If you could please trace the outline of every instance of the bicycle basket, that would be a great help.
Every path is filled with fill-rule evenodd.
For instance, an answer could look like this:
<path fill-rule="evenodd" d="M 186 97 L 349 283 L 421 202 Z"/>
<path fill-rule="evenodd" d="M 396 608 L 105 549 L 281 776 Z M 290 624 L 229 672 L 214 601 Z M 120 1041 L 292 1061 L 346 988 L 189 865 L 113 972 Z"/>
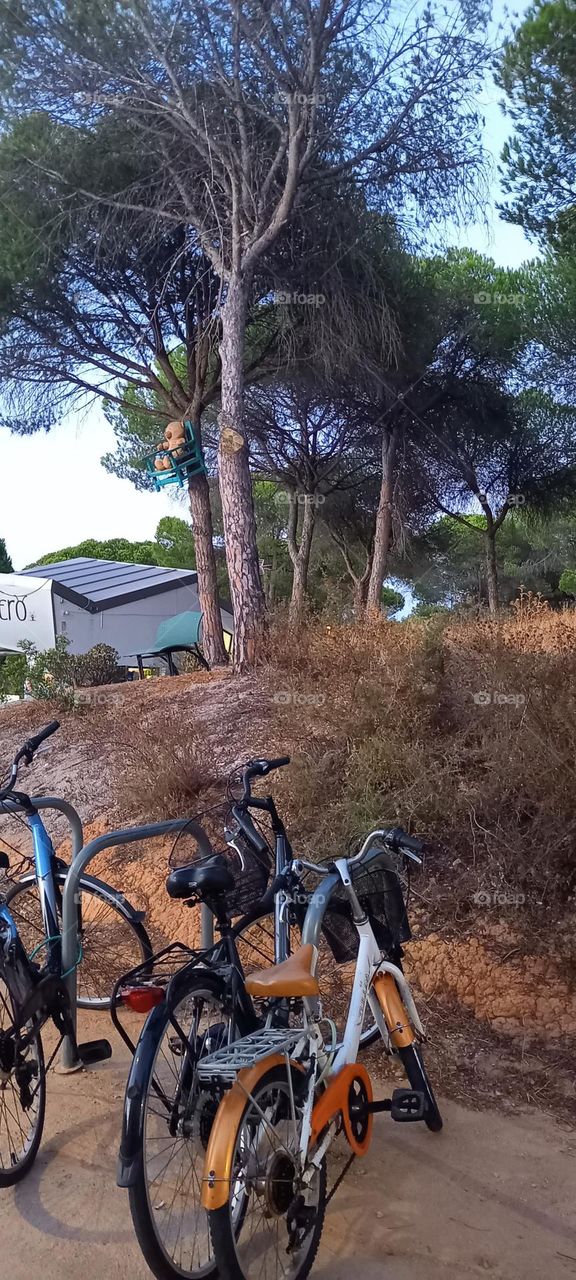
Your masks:
<path fill-rule="evenodd" d="M 391 865 L 387 855 L 383 854 L 382 858 L 371 862 L 368 866 L 361 865 L 353 875 L 353 885 L 361 905 L 370 920 L 378 945 L 387 952 L 402 943 L 410 940 L 411 934 L 401 885 L 397 873 Z M 359 937 L 353 922 L 351 906 L 340 887 L 332 897 L 324 917 L 323 932 L 336 962 L 342 964 L 354 960 L 358 953 Z"/>
<path fill-rule="evenodd" d="M 265 852 L 258 853 L 236 826 L 229 803 L 222 803 L 203 811 L 191 819 L 191 826 L 200 827 L 211 848 L 210 856 L 221 854 L 226 860 L 235 882 L 234 888 L 227 893 L 225 899 L 226 909 L 231 918 L 245 915 L 265 893 L 273 864 L 273 855 L 269 845 Z M 207 857 L 205 841 L 200 841 L 186 828 L 175 840 L 169 859 L 170 868 L 202 863 Z M 226 843 L 227 838 L 233 841 L 233 847 Z"/>

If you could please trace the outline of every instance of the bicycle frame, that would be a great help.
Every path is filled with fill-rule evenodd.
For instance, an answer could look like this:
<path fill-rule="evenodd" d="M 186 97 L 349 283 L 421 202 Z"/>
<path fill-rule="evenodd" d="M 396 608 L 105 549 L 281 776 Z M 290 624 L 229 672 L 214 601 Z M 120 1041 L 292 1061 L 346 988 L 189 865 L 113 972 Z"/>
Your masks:
<path fill-rule="evenodd" d="M 388 1053 L 394 1051 L 390 1031 L 373 982 L 379 974 L 390 974 L 399 989 L 411 1022 L 418 1034 L 424 1039 L 424 1032 L 408 982 L 399 967 L 383 957 L 369 921 L 363 916 L 356 897 L 346 859 L 336 860 L 334 871 L 324 878 L 312 896 L 302 931 L 302 944 L 311 943 L 317 950 L 324 916 L 332 896 L 341 885 L 351 905 L 356 930 L 359 936 L 359 947 L 349 1008 L 343 1039 L 328 1074 L 328 1078 L 335 1076 L 344 1066 L 357 1060 L 360 1039 L 367 1002 L 370 1007 Z M 304 1003 L 308 1018 L 313 1022 L 316 1014 L 316 1002 L 307 998 Z M 382 851 L 378 850 L 366 859 L 367 863 L 382 856 Z"/>
<path fill-rule="evenodd" d="M 36 881 L 38 885 L 41 909 L 46 941 L 46 959 L 44 971 L 59 976 L 61 964 L 61 940 L 59 931 L 56 890 L 53 872 L 54 862 L 54 851 L 51 839 L 38 813 L 32 811 L 26 814 L 27 823 L 32 833 Z M 0 907 L 0 921 L 4 928 L 0 930 L 0 941 L 2 945 L 0 952 L 0 966 L 16 1008 L 22 1006 L 29 995 L 32 984 L 30 978 L 30 959 L 23 948 L 15 921 L 7 905 L 3 903 Z"/>
<path fill-rule="evenodd" d="M 46 940 L 46 970 L 60 975 L 61 969 L 61 944 L 60 927 L 58 921 L 58 907 L 56 887 L 54 879 L 54 861 L 55 855 L 53 845 L 39 813 L 33 812 L 27 816 L 28 825 L 32 833 L 33 840 L 35 868 Z"/>
<path fill-rule="evenodd" d="M 246 808 L 254 808 L 266 812 L 270 815 L 275 845 L 275 877 L 279 876 L 293 860 L 293 851 L 283 822 L 277 811 L 273 798 L 269 796 L 264 798 L 251 797 L 246 806 L 234 805 L 232 809 L 232 815 L 243 833 L 256 851 L 261 853 L 268 849 L 268 843 L 261 837 Z M 274 896 L 274 939 L 275 963 L 280 963 L 290 955 L 290 926 L 288 916 L 289 895 L 281 891 Z"/>

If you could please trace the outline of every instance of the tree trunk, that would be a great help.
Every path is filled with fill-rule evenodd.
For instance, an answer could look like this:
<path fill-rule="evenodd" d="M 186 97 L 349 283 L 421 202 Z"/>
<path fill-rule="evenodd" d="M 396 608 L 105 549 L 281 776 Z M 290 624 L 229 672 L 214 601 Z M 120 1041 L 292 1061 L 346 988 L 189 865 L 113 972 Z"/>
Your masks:
<path fill-rule="evenodd" d="M 227 663 L 227 655 L 224 642 L 218 591 L 216 559 L 214 551 L 212 516 L 208 481 L 206 475 L 190 476 L 188 483 L 191 515 L 195 547 L 198 578 L 198 591 L 200 606 L 203 615 L 202 634 L 202 645 L 204 654 L 210 666 L 221 666 Z"/>
<path fill-rule="evenodd" d="M 368 575 L 356 579 L 353 596 L 353 609 L 355 620 L 360 621 L 365 613 L 368 589 Z"/>
<path fill-rule="evenodd" d="M 384 429 L 382 437 L 382 474 L 379 505 L 376 520 L 372 564 L 366 601 L 366 616 L 378 618 L 381 614 L 381 600 L 382 590 L 387 572 L 387 567 L 392 531 L 392 504 L 395 460 L 397 445 L 397 427 Z"/>
<path fill-rule="evenodd" d="M 485 535 L 486 561 L 486 569 L 488 600 L 489 611 L 492 616 L 496 616 L 499 605 L 498 572 L 497 568 L 496 545 L 496 534 L 491 524 L 490 520 L 488 520 Z"/>
<path fill-rule="evenodd" d="M 222 318 L 222 338 L 220 348 L 222 367 L 219 462 L 219 477 L 228 570 L 234 617 L 233 661 L 235 670 L 239 671 L 253 664 L 265 614 L 265 603 L 261 580 L 256 539 L 256 527 L 248 452 L 243 426 L 244 382 L 243 368 L 247 306 L 250 280 L 237 274 L 231 277 Z"/>
<path fill-rule="evenodd" d="M 288 539 L 288 547 L 293 567 L 293 576 L 292 591 L 289 612 L 290 623 L 298 622 L 302 616 L 307 592 L 309 564 L 315 524 L 315 504 L 313 496 L 306 494 L 303 513 L 303 521 L 299 547 L 296 542 L 296 533 L 298 518 L 298 507 L 295 499 L 291 496 L 291 514 L 292 518 L 289 522 Z"/>

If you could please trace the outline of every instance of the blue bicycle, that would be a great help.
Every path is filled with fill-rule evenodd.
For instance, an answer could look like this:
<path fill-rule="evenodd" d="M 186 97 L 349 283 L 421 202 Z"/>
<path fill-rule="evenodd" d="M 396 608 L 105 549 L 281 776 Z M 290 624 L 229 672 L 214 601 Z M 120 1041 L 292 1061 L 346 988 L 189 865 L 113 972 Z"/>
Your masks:
<path fill-rule="evenodd" d="M 77 1045 L 67 973 L 62 972 L 62 887 L 68 869 L 57 857 L 39 812 L 30 797 L 15 789 L 21 764 L 29 765 L 40 745 L 60 727 L 56 720 L 25 742 L 13 761 L 8 783 L 0 791 L 0 813 L 19 813 L 33 834 L 34 872 L 12 888 L 0 904 L 0 1187 L 14 1184 L 28 1172 L 36 1156 L 43 1130 L 46 1095 L 46 1075 L 65 1037 L 69 1039 L 74 1059 L 85 1065 L 109 1058 L 111 1050 L 107 1039 Z M 124 968 L 127 955 L 142 963 L 152 954 L 150 942 L 140 920 L 121 894 L 91 877 L 81 877 L 75 924 L 78 941 L 77 967 L 81 969 L 86 960 L 97 979 L 97 991 L 92 982 L 80 984 L 78 1003 L 90 1007 L 108 1007 L 112 986 Z M 41 1030 L 51 1020 L 59 1035 L 48 1063 L 44 1059 Z M 104 909 L 116 924 L 116 929 L 101 928 Z M 6 854 L 0 852 L 0 865 L 5 869 L 10 864 Z M 19 930 L 17 916 L 22 914 L 27 929 Z M 42 926 L 34 923 L 37 906 Z M 99 955 L 98 936 L 103 950 Z"/>

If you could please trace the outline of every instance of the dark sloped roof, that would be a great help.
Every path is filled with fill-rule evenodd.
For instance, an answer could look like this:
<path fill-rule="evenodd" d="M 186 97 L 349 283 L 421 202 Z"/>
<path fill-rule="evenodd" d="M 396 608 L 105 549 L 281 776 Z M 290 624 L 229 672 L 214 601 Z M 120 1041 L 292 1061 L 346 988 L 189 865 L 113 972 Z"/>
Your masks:
<path fill-rule="evenodd" d="M 183 586 L 197 586 L 197 572 L 186 569 L 176 569 L 87 558 L 77 558 L 53 564 L 40 565 L 21 571 L 24 575 L 47 578 L 54 581 L 58 594 L 90 612 L 98 612 L 153 595 L 170 591 Z"/>

